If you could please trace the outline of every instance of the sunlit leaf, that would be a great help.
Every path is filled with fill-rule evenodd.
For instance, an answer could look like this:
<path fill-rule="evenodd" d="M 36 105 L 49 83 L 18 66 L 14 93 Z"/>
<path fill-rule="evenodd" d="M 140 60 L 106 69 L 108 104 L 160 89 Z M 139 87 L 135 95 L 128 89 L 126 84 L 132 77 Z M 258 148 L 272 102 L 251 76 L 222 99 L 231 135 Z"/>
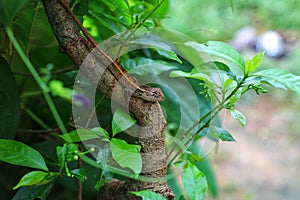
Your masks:
<path fill-rule="evenodd" d="M 198 200 L 200 200 L 204 198 L 204 195 L 208 187 L 206 178 L 205 176 L 195 165 L 188 161 L 186 165 L 185 166 L 182 176 L 182 180 L 184 187 L 185 193 L 188 195 L 189 199 Z"/>
<path fill-rule="evenodd" d="M 56 182 L 57 176 L 50 176 L 48 182 L 45 184 L 37 186 L 29 186 L 20 188 L 15 195 L 12 200 L 26 200 L 37 199 L 46 200 L 53 187 L 54 183 Z"/>
<path fill-rule="evenodd" d="M 130 115 L 119 109 L 117 109 L 114 114 L 113 116 L 112 125 L 113 136 L 117 135 L 116 134 L 121 132 L 127 129 L 136 123 L 136 120 L 131 117 Z"/>
<path fill-rule="evenodd" d="M 39 171 L 33 171 L 31 172 L 30 172 L 24 175 L 19 182 L 13 189 L 16 189 L 22 186 L 29 186 L 34 185 L 42 181 L 48 174 L 47 172 Z"/>
<path fill-rule="evenodd" d="M 109 134 L 103 128 L 99 127 L 91 129 L 82 129 L 84 128 L 74 130 L 70 132 L 59 136 L 60 137 L 65 141 L 69 143 L 78 142 L 84 141 L 92 139 L 99 139 L 106 140 L 106 142 L 109 138 Z"/>
<path fill-rule="evenodd" d="M 32 148 L 20 142 L 12 140 L 4 139 L 0 139 L 0 160 L 11 164 L 34 168 L 43 170 L 48 171 L 48 169 L 45 163 L 44 159 L 39 152 Z"/>
<path fill-rule="evenodd" d="M 247 61 L 246 66 L 246 70 L 247 74 L 248 74 L 252 72 L 259 66 L 262 61 L 264 57 L 264 52 L 260 53 L 259 53 L 255 55 L 252 59 Z"/>
<path fill-rule="evenodd" d="M 230 109 L 230 112 L 233 118 L 239 122 L 242 127 L 244 127 L 247 121 L 245 116 L 239 111 L 238 110 Z"/>
<path fill-rule="evenodd" d="M 185 45 L 193 48 L 196 50 L 200 53 L 205 53 L 208 55 L 212 56 L 212 58 L 206 58 L 211 60 L 212 61 L 219 61 L 224 62 L 222 61 L 226 60 L 239 66 L 242 71 L 244 72 L 245 68 L 245 64 L 243 59 L 240 54 L 229 45 L 225 43 L 217 41 L 209 41 L 204 44 L 202 44 L 195 42 L 186 42 Z"/>
<path fill-rule="evenodd" d="M 110 149 L 112 153 L 112 155 L 114 159 L 121 167 L 128 168 L 132 169 L 135 174 L 139 174 L 141 172 L 142 168 L 142 161 L 141 157 L 140 152 L 141 147 L 138 145 L 129 144 L 125 141 L 120 139 L 113 138 L 110 143 Z"/>
<path fill-rule="evenodd" d="M 141 190 L 143 191 L 134 192 L 130 192 L 133 194 L 137 196 L 142 197 L 142 200 L 166 200 L 166 198 L 162 196 L 162 195 L 149 190 Z"/>
<path fill-rule="evenodd" d="M 279 88 L 283 88 L 285 87 L 289 89 L 298 93 L 300 93 L 300 76 L 295 75 L 285 70 L 281 69 L 268 69 L 266 70 L 262 70 L 253 74 L 253 76 L 261 77 L 263 81 L 265 81 L 269 83 L 275 87 Z"/>

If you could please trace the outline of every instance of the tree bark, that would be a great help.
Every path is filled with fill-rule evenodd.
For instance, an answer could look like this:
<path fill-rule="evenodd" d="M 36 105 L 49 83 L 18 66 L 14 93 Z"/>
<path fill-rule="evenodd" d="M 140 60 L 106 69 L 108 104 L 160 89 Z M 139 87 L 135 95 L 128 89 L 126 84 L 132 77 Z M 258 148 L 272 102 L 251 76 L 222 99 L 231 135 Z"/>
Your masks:
<path fill-rule="evenodd" d="M 157 181 L 145 182 L 132 179 L 125 182 L 121 182 L 117 181 L 108 183 L 99 190 L 99 199 L 141 199 L 129 193 L 130 191 L 149 190 L 159 193 L 169 199 L 174 199 L 174 195 L 167 184 L 165 179 L 167 171 L 167 165 L 165 156 L 164 141 L 163 133 L 165 128 L 166 123 L 159 103 L 148 102 L 138 97 L 131 97 L 129 104 L 129 112 L 136 118 L 138 126 L 142 127 L 139 131 L 139 143 L 143 149 L 141 149 L 143 165 L 141 175 L 152 178 L 157 178 Z M 79 30 L 72 18 L 64 8 L 59 4 L 58 0 L 42 0 L 50 23 L 61 48 L 70 58 L 74 63 L 92 83 L 96 85 L 99 90 L 110 97 L 114 96 L 113 100 L 122 106 L 125 106 L 124 86 L 115 87 L 117 80 L 111 72 L 100 62 L 93 64 L 82 65 L 85 59 L 93 49 L 93 44 L 81 35 Z M 69 0 L 64 2 L 69 4 Z"/>

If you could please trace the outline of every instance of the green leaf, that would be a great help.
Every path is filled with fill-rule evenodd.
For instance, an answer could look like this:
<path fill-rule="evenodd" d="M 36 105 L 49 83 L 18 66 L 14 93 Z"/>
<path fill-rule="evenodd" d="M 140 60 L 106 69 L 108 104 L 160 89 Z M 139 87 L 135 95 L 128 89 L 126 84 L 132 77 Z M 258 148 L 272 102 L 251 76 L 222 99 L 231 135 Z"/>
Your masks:
<path fill-rule="evenodd" d="M 217 41 L 208 41 L 207 43 L 203 44 L 202 44 L 195 42 L 186 42 L 185 45 L 193 48 L 199 52 L 201 53 L 205 53 L 209 55 L 214 56 L 211 61 L 218 61 L 222 62 L 225 60 L 235 64 L 241 68 L 244 73 L 245 69 L 245 64 L 243 59 L 240 54 L 229 45 L 225 43 Z"/>
<path fill-rule="evenodd" d="M 104 141 L 108 141 L 109 137 L 109 135 L 107 131 L 100 127 L 96 127 L 98 128 L 88 129 L 82 129 L 84 128 L 74 130 L 70 132 L 59 136 L 60 137 L 65 141 L 69 143 L 79 142 L 88 140 L 93 139 L 101 139 Z"/>
<path fill-rule="evenodd" d="M 185 154 L 189 157 L 187 157 L 189 161 L 193 162 L 200 161 L 200 162 L 204 160 L 204 157 L 203 157 L 198 154 L 194 153 L 190 151 L 186 151 Z"/>
<path fill-rule="evenodd" d="M 274 87 L 279 88 L 283 88 L 285 87 L 300 94 L 300 76 L 297 76 L 285 70 L 279 69 L 269 69 L 265 70 L 262 70 L 252 75 L 253 76 L 261 77 L 262 79 L 260 80 L 265 81 L 273 85 Z M 274 82 L 275 84 L 271 83 Z"/>
<path fill-rule="evenodd" d="M 13 189 L 16 189 L 22 186 L 29 186 L 34 185 L 42 181 L 48 174 L 47 172 L 39 171 L 33 171 L 31 172 L 30 172 L 24 175 L 19 182 Z"/>
<path fill-rule="evenodd" d="M 204 195 L 208 187 L 206 178 L 204 174 L 194 165 L 190 162 L 188 161 L 184 169 L 182 176 L 182 182 L 184 186 L 184 189 L 190 200 L 191 199 L 196 200 L 200 200 L 204 198 Z"/>
<path fill-rule="evenodd" d="M 166 198 L 160 194 L 156 193 L 152 191 L 146 190 L 141 190 L 143 191 L 131 192 L 131 193 L 137 196 L 142 197 L 142 200 L 166 200 Z"/>
<path fill-rule="evenodd" d="M 252 59 L 247 61 L 246 66 L 246 73 L 248 74 L 252 72 L 259 66 L 262 61 L 264 57 L 264 52 L 263 52 L 256 54 Z"/>
<path fill-rule="evenodd" d="M 12 140 L 4 139 L 0 139 L 0 160 L 11 164 L 40 169 L 47 171 L 48 171 L 48 169 L 45 163 L 44 159 L 39 152 L 32 148 L 20 142 L 19 142 Z"/>
<path fill-rule="evenodd" d="M 182 61 L 178 58 L 177 54 L 173 51 L 159 48 L 153 48 L 158 54 L 168 59 L 176 61 L 181 64 L 182 64 Z"/>
<path fill-rule="evenodd" d="M 14 73 L 12 73 L 8 64 L 4 58 L 0 56 L 0 111 L 1 109 L 0 116 L 0 138 L 5 138 L 10 139 L 14 137 L 15 135 L 16 129 L 19 119 L 19 102 L 20 104 L 18 88 L 13 74 Z"/>
<path fill-rule="evenodd" d="M 82 16 L 88 13 L 89 4 L 88 0 L 79 0 L 81 1 L 77 4 L 75 6 L 73 10 L 74 13 L 79 16 Z"/>
<path fill-rule="evenodd" d="M 158 75 L 166 71 L 168 71 L 176 68 L 172 64 L 162 60 L 154 60 L 149 58 L 141 57 L 136 57 L 131 59 L 127 59 L 123 62 L 121 62 L 121 65 L 131 74 L 135 74 L 140 76 L 144 76 L 149 74 L 154 75 Z"/>
<path fill-rule="evenodd" d="M 131 116 L 119 109 L 117 109 L 114 114 L 113 116 L 112 125 L 113 136 L 117 135 L 116 134 L 121 132 L 127 129 L 136 123 L 136 120 L 131 117 Z"/>
<path fill-rule="evenodd" d="M 245 116 L 240 112 L 238 110 L 230 109 L 230 112 L 233 118 L 239 122 L 242 127 L 244 127 L 247 121 Z"/>
<path fill-rule="evenodd" d="M 121 167 L 128 168 L 132 169 L 135 174 L 139 174 L 141 172 L 142 168 L 142 161 L 141 157 L 140 152 L 141 147 L 138 145 L 129 144 L 125 141 L 120 139 L 113 138 L 110 143 L 110 149 L 112 153 L 112 155 L 114 159 Z"/>
<path fill-rule="evenodd" d="M 61 170 L 63 168 L 66 160 L 67 146 L 67 144 L 65 144 L 61 147 L 62 146 L 57 146 L 56 149 L 56 153 L 58 161 L 59 166 L 61 166 Z"/>
<path fill-rule="evenodd" d="M 2 24 L 6 26 L 10 24 L 21 9 L 24 6 L 28 0 L 1 0 L 0 3 L 0 24 Z"/>
<path fill-rule="evenodd" d="M 48 181 L 47 183 L 42 185 L 36 186 L 29 186 L 20 188 L 15 195 L 12 200 L 28 200 L 35 199 L 46 200 L 53 186 L 57 179 L 57 176 L 50 176 L 47 181 Z M 47 180 L 47 177 L 46 178 Z"/>
<path fill-rule="evenodd" d="M 219 127 L 214 126 L 210 126 L 209 128 L 210 132 L 215 139 L 221 139 L 223 141 L 227 141 L 231 142 L 232 141 L 236 141 L 231 135 L 230 133 L 223 129 Z"/>
<path fill-rule="evenodd" d="M 58 46 L 57 42 L 48 20 L 47 16 L 45 12 L 44 7 L 41 1 L 40 1 L 35 4 L 32 2 L 25 5 L 20 15 L 14 22 L 13 30 L 15 35 L 17 39 L 20 43 L 23 49 L 28 56 L 30 50 L 35 49 L 41 50 L 41 48 L 46 47 L 53 47 Z M 34 60 L 38 59 L 31 54 Z M 49 55 L 48 54 L 43 51 L 44 54 Z M 45 63 L 42 64 L 45 65 Z"/>
<path fill-rule="evenodd" d="M 83 183 L 86 179 L 87 181 L 87 176 L 88 170 L 85 168 L 82 168 L 78 169 L 74 169 L 70 171 L 72 175 L 73 175 L 79 180 Z"/>

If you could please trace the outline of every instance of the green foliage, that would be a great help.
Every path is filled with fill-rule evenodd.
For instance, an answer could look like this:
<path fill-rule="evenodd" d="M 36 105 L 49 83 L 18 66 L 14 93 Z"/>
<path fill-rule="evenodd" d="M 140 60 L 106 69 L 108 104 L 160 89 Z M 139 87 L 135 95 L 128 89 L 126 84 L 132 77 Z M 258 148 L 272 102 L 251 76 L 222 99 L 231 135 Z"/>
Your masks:
<path fill-rule="evenodd" d="M 4 59 L 3 57 L 0 57 L 0 75 L 1 73 L 0 82 L 0 111 L 1 109 L 0 116 L 0 138 L 13 138 L 15 135 L 15 133 L 19 119 L 19 102 L 20 104 L 18 89 L 15 79 L 8 64 Z"/>
<path fill-rule="evenodd" d="M 184 167 L 184 170 L 182 176 L 182 182 L 186 193 L 189 199 L 191 199 L 200 200 L 204 198 L 204 195 L 207 189 L 207 181 L 205 175 L 193 164 L 189 162 L 188 161 Z"/>
<path fill-rule="evenodd" d="M 19 189 L 12 199 L 46 199 L 59 177 L 69 177 L 68 181 L 79 181 L 85 185 L 88 179 L 95 179 L 97 189 L 113 178 L 127 178 L 150 181 L 141 175 L 142 166 L 141 146 L 137 144 L 137 139 L 125 134 L 127 130 L 137 122 L 129 115 L 118 108 L 111 117 L 111 105 L 109 101 L 97 93 L 95 109 L 81 119 L 73 119 L 67 120 L 73 96 L 81 93 L 71 88 L 77 71 L 66 70 L 71 62 L 67 57 L 59 54 L 59 48 L 41 2 L 1 0 L 0 5 L 1 41 L 9 41 L 0 45 L 0 75 L 0 138 L 15 138 L 15 140 L 0 139 L 0 160 L 15 165 L 37 169 L 42 171 L 32 171 L 25 174 L 13 189 Z M 183 173 L 178 184 L 172 175 L 178 175 L 169 171 L 170 178 L 168 182 L 176 195 L 176 199 L 203 199 L 205 193 L 208 189 L 216 197 L 218 189 L 211 167 L 202 154 L 197 142 L 204 137 L 216 142 L 220 140 L 230 142 L 235 141 L 232 135 L 214 122 L 222 109 L 229 110 L 233 118 L 244 127 L 247 121 L 245 116 L 235 108 L 236 103 L 249 91 L 254 91 L 258 94 L 266 93 L 265 84 L 278 88 L 291 90 L 300 93 L 300 77 L 280 69 L 258 70 L 265 54 L 259 53 L 245 63 L 241 55 L 226 43 L 215 41 L 199 43 L 172 31 L 157 31 L 144 38 L 138 33 L 137 28 L 159 27 L 168 12 L 173 13 L 174 1 L 161 0 L 135 1 L 113 1 L 75 0 L 70 3 L 71 8 L 91 34 L 100 41 L 125 31 L 123 42 L 117 41 L 116 49 L 126 47 L 127 43 L 149 48 L 133 51 L 120 56 L 120 62 L 129 73 L 142 77 L 153 78 L 154 82 L 173 86 L 172 91 L 163 86 L 166 101 L 162 103 L 168 124 L 166 135 L 168 135 L 171 148 L 168 155 L 170 168 L 179 168 Z M 186 2 L 181 1 L 175 6 L 189 5 L 198 9 L 206 9 L 206 12 L 191 12 L 188 8 L 177 10 L 176 17 L 180 17 L 175 24 L 180 26 L 180 21 L 196 23 L 199 18 L 203 27 L 207 21 L 214 20 L 210 10 L 211 6 L 196 1 Z M 226 17 L 233 9 L 233 1 L 211 1 L 218 6 L 232 9 L 224 9 L 220 15 Z M 39 152 L 30 146 L 41 149 L 36 143 L 39 139 L 51 143 L 52 157 L 45 151 Z M 131 192 L 145 199 L 165 199 L 161 195 L 148 191 Z M 182 82 L 186 77 L 192 91 L 197 94 L 195 99 L 188 95 L 177 95 L 176 90 L 187 92 Z M 223 37 L 227 37 L 229 29 L 224 22 L 215 22 L 216 27 L 221 27 Z M 90 117 L 96 113 L 101 125 L 88 126 Z M 246 2 L 234 2 L 235 10 L 245 8 Z M 92 173 L 84 165 L 90 166 L 102 170 L 98 174 Z M 74 123 L 86 119 L 88 122 L 74 130 Z M 84 149 L 81 144 L 90 143 L 96 147 Z M 192 115 L 195 109 L 201 113 L 198 120 Z M 17 129 L 33 134 L 15 134 Z M 83 104 L 74 104 L 82 110 L 86 109 Z M 96 160 L 85 155 L 92 152 Z M 258 6 L 258 1 L 254 0 L 249 3 Z M 199 107 L 194 107 L 193 101 L 198 101 Z M 233 29 L 242 25 L 232 23 Z M 177 152 L 179 144 L 184 152 Z M 209 29 L 208 33 L 220 31 Z M 180 121 L 182 116 L 186 116 L 185 121 Z M 84 167 L 76 167 L 82 162 Z M 276 2 L 277 7 L 283 2 Z M 189 20 L 182 20 L 186 15 Z M 197 32 L 196 39 L 201 39 Z M 266 6 L 264 1 L 261 5 Z M 19 106 L 21 100 L 21 111 Z"/>
<path fill-rule="evenodd" d="M 16 165 L 24 166 L 25 167 L 29 167 L 37 169 L 41 169 L 47 171 L 48 171 L 48 169 L 43 158 L 38 151 L 20 142 L 12 140 L 4 139 L 0 139 L 0 159 L 1 161 Z"/>
<path fill-rule="evenodd" d="M 47 172 L 39 171 L 34 171 L 30 172 L 26 174 L 22 177 L 20 181 L 13 189 L 16 189 L 22 186 L 28 186 L 35 185 L 41 182 L 48 174 Z"/>
<path fill-rule="evenodd" d="M 112 125 L 113 137 L 117 134 L 127 129 L 136 123 L 136 120 L 131 117 L 127 114 L 121 110 L 119 109 L 117 109 L 114 114 L 113 116 Z"/>
<path fill-rule="evenodd" d="M 110 148 L 113 157 L 118 164 L 123 167 L 132 169 L 135 174 L 139 174 L 141 172 L 142 168 L 142 161 L 141 157 L 140 152 L 141 147 L 139 145 L 135 145 L 129 144 L 125 141 L 120 139 L 113 138 L 110 142 Z"/>
<path fill-rule="evenodd" d="M 142 200 L 154 200 L 152 199 L 159 200 L 163 200 L 167 199 L 165 198 L 161 195 L 157 193 L 147 190 L 142 190 L 144 191 L 132 192 L 131 193 L 137 196 L 142 197 Z"/>

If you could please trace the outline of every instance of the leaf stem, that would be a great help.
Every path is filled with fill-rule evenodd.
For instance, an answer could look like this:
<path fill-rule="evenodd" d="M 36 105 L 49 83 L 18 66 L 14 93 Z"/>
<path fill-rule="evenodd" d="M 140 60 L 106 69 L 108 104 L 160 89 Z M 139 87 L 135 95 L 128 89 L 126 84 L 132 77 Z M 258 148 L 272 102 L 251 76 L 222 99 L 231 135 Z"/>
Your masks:
<path fill-rule="evenodd" d="M 10 28 L 6 26 L 5 29 L 6 32 L 9 38 L 14 46 L 20 57 L 30 72 L 33 76 L 35 80 L 41 89 L 44 97 L 49 107 L 51 112 L 62 133 L 66 133 L 67 132 L 62 121 L 58 112 L 55 106 L 53 101 L 48 92 L 49 92 L 49 90 L 45 83 L 44 83 L 34 67 L 33 66 L 28 58 L 20 46 L 18 42 L 14 37 L 12 32 Z"/>
<path fill-rule="evenodd" d="M 246 74 L 240 82 L 239 81 L 235 89 L 221 102 L 197 121 L 181 136 L 180 140 L 183 141 L 195 127 L 202 123 L 204 120 L 210 116 L 211 116 L 208 121 L 204 124 L 194 133 L 192 133 L 192 135 L 185 143 L 184 141 L 184 146 L 187 146 L 197 135 L 198 134 L 207 127 L 208 127 L 210 122 L 217 116 L 219 112 L 223 109 L 227 102 L 238 90 L 239 88 L 243 86 L 244 82 L 248 76 Z M 176 143 L 167 156 L 167 159 L 171 158 L 170 157 L 179 145 Z M 171 159 L 169 162 L 170 165 L 177 157 L 178 157 L 179 153 L 178 151 Z"/>

